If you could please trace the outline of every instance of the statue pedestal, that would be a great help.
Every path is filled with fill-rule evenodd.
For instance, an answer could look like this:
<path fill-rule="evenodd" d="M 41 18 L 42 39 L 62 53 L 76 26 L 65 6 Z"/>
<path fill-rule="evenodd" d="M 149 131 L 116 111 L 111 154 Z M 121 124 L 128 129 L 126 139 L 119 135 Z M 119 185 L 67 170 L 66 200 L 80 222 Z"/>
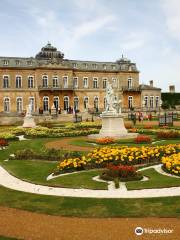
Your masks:
<path fill-rule="evenodd" d="M 36 126 L 36 124 L 33 117 L 31 116 L 25 116 L 23 126 L 21 127 L 28 128 L 35 128 Z"/>
<path fill-rule="evenodd" d="M 101 116 L 102 118 L 102 127 L 99 133 L 100 134 L 94 134 L 87 136 L 90 138 L 94 139 L 107 137 L 111 137 L 117 139 L 125 139 L 138 137 L 136 136 L 139 134 L 135 133 L 128 133 L 127 129 L 125 128 L 123 119 L 122 115 L 118 114 L 114 112 L 103 112 Z"/>

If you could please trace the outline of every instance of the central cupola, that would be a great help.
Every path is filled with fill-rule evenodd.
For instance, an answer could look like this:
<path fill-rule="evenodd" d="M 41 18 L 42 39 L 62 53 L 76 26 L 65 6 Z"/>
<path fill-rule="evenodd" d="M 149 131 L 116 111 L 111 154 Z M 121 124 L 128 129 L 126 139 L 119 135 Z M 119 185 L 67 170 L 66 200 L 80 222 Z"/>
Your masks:
<path fill-rule="evenodd" d="M 62 60 L 64 58 L 64 54 L 62 52 L 58 51 L 56 47 L 52 46 L 50 42 L 48 42 L 46 46 L 42 47 L 41 51 L 36 55 L 36 59 L 40 60 L 43 59 L 41 60 L 45 59 L 47 60 L 50 59 L 55 59 Z"/>

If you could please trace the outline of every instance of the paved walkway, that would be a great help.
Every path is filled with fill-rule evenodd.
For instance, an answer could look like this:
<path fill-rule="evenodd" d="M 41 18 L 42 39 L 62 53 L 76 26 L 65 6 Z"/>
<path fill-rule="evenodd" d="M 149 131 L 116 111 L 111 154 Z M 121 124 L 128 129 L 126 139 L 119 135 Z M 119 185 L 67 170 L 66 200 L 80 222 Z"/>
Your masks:
<path fill-rule="evenodd" d="M 128 191 L 126 188 L 125 184 L 122 184 L 119 189 L 114 189 L 110 188 L 109 190 L 99 190 L 81 189 L 61 188 L 38 185 L 27 182 L 24 181 L 13 176 L 7 172 L 4 168 L 0 166 L 0 184 L 5 187 L 16 190 L 26 192 L 45 195 L 61 196 L 68 197 L 72 197 L 95 198 L 146 198 L 157 197 L 176 196 L 180 196 L 180 187 L 176 187 L 156 189 L 150 189 L 134 190 Z"/>

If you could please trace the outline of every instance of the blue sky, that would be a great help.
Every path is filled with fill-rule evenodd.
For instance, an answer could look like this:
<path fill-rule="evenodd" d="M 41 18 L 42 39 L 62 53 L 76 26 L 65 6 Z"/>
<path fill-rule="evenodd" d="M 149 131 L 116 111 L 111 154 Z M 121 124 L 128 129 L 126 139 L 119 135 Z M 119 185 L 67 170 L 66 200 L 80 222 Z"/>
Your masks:
<path fill-rule="evenodd" d="M 137 63 L 137 66 L 140 71 L 140 83 L 147 83 L 153 78 L 155 86 L 159 86 L 166 92 L 170 84 L 176 84 L 176 91 L 180 91 L 180 5 L 180 0 L 126 0 L 93 0 L 89 1 L 85 0 L 19 0 L 1 0 L 0 5 L 1 9 L 0 14 L 0 27 L 1 31 L 0 42 L 0 56 L 34 56 L 40 49 L 44 45 L 49 41 L 65 54 L 65 58 L 84 60 L 114 61 L 121 57 L 122 53 L 126 57 Z"/>

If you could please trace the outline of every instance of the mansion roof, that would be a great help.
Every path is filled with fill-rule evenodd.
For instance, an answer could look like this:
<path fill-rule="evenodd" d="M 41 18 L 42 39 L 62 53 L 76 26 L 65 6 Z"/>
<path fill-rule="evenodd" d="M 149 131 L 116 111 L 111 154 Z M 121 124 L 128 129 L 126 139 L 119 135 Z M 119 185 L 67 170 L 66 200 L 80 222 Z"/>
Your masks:
<path fill-rule="evenodd" d="M 64 55 L 63 53 L 59 51 L 49 43 L 47 45 L 43 47 L 39 53 L 34 57 L 27 58 L 17 57 L 0 57 L 0 68 L 29 68 L 31 69 L 44 67 L 49 68 L 61 68 L 74 69 L 88 71 L 88 70 L 92 71 L 110 71 L 114 72 L 127 71 L 138 72 L 137 68 L 135 63 L 133 63 L 128 59 L 124 58 L 123 56 L 118 60 L 114 62 L 106 62 L 88 61 L 74 60 L 64 59 Z"/>

